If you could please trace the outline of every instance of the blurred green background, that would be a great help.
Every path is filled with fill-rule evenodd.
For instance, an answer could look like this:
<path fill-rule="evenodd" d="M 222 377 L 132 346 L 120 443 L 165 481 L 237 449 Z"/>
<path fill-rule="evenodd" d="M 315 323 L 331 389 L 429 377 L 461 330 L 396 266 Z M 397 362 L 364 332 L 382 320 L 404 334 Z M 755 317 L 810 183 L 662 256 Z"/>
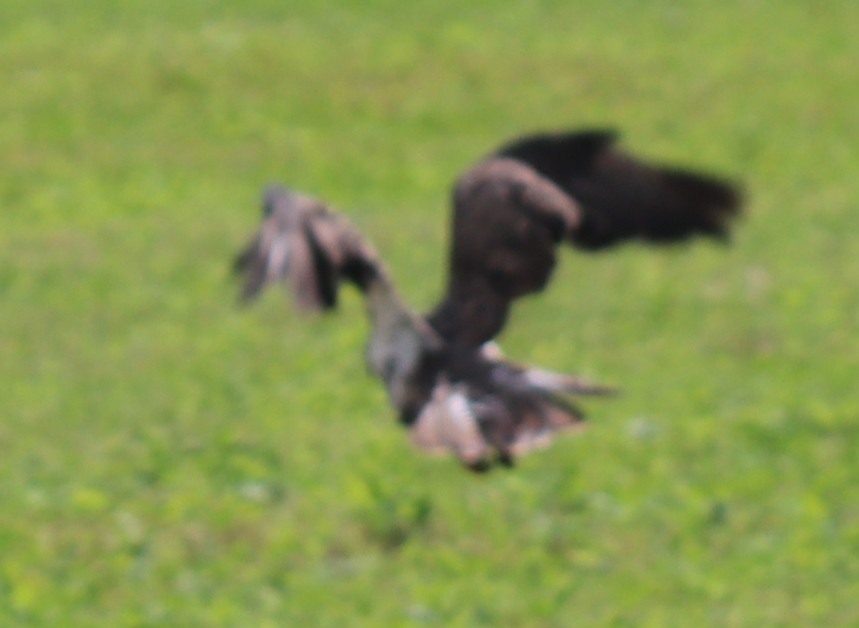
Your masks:
<path fill-rule="evenodd" d="M 0 624 L 12 626 L 776 626 L 859 625 L 859 502 L 857 349 L 859 148 L 858 3 L 759 0 L 567 2 L 346 0 L 338 2 L 99 0 L 77 2 L 4 0 L 0 7 L 0 562 Z M 414 451 L 361 358 L 367 327 L 359 297 L 348 292 L 339 313 L 317 318 L 300 317 L 277 290 L 248 311 L 237 308 L 228 262 L 257 224 L 259 189 L 275 180 L 322 197 L 346 213 L 380 249 L 408 301 L 424 312 L 443 288 L 450 184 L 459 172 L 503 141 L 526 131 L 592 126 L 618 127 L 625 147 L 652 160 L 693 166 L 742 181 L 749 209 L 730 248 L 704 243 L 662 250 L 631 246 L 598 256 L 566 251 L 550 290 L 519 305 L 501 343 L 512 358 L 621 385 L 623 397 L 587 403 L 592 429 L 524 459 L 516 470 L 476 478 L 451 461 L 426 458 Z"/>

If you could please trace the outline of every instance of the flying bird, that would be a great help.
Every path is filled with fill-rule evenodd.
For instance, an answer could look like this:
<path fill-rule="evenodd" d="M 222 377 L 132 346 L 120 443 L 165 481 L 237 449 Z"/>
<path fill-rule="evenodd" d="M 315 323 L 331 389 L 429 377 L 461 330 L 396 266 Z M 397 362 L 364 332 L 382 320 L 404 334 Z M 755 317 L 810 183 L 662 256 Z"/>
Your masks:
<path fill-rule="evenodd" d="M 512 466 L 519 454 L 548 445 L 554 433 L 581 427 L 584 417 L 575 400 L 581 395 L 609 395 L 615 390 L 581 378 L 514 363 L 503 356 L 493 342 L 507 322 L 514 300 L 545 289 L 556 264 L 557 247 L 564 243 L 583 250 L 601 250 L 633 239 L 662 244 L 703 236 L 726 240 L 743 202 L 734 184 L 710 175 L 648 163 L 617 148 L 613 131 L 586 131 L 529 135 L 505 144 L 462 174 L 454 184 L 451 246 L 446 290 L 437 306 L 423 316 L 405 305 L 377 251 L 346 218 L 320 200 L 281 186 L 271 186 L 264 191 L 262 225 L 233 263 L 243 278 L 241 301 L 253 301 L 268 284 L 285 282 L 298 308 L 308 311 L 335 310 L 341 283 L 353 284 L 364 296 L 371 329 L 365 356 L 370 371 L 383 381 L 390 401 L 417 447 L 430 452 L 453 453 L 468 469 L 483 471 L 497 465 Z"/>

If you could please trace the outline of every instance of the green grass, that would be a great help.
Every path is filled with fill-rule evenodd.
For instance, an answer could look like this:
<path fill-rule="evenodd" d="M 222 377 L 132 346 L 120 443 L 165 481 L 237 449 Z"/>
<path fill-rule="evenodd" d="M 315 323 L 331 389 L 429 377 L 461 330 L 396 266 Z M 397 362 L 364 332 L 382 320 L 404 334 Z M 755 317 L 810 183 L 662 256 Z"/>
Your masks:
<path fill-rule="evenodd" d="M 792 0 L 537 2 L 370 1 L 281 3 L 269 0 L 29 2 L 5 0 L 0 9 L 0 297 L 0 624 L 14 626 L 420 626 L 850 626 L 859 624 L 859 491 L 856 314 L 859 309 L 859 119 L 856 114 L 859 4 L 845 0 L 818 5 Z M 410 302 L 425 310 L 441 291 L 450 182 L 464 166 L 520 131 L 611 124 L 625 130 L 625 146 L 654 159 L 690 164 L 742 179 L 750 209 L 731 248 L 705 244 L 660 251 L 631 247 L 598 257 L 567 252 L 550 291 L 519 306 L 502 342 L 511 357 L 623 386 L 621 399 L 588 403 L 593 428 L 523 460 L 517 471 L 474 478 L 450 460 L 426 459 L 413 451 L 360 357 L 367 328 L 358 297 L 350 293 L 338 315 L 308 320 L 297 315 L 275 291 L 251 310 L 238 311 L 227 262 L 256 225 L 260 187 L 275 179 L 324 197 L 347 213 L 380 248 Z"/>

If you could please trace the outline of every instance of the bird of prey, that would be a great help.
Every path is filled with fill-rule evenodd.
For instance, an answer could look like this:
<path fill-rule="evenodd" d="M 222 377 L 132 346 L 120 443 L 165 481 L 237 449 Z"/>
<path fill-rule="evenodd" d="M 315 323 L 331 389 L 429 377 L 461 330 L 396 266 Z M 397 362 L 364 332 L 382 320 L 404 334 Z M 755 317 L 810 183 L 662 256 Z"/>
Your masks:
<path fill-rule="evenodd" d="M 415 444 L 429 452 L 452 452 L 469 470 L 484 471 L 497 465 L 510 466 L 521 453 L 547 445 L 554 433 L 580 426 L 584 416 L 573 400 L 576 396 L 610 394 L 613 389 L 572 376 L 517 364 L 504 358 L 493 341 L 504 327 L 514 300 L 545 288 L 556 264 L 556 249 L 561 243 L 585 250 L 603 249 L 632 239 L 662 244 L 703 236 L 726 240 L 742 203 L 735 185 L 710 175 L 650 164 L 616 147 L 616 134 L 606 130 L 534 134 L 508 142 L 462 174 L 454 185 L 451 247 L 446 290 L 437 306 L 424 316 L 414 312 L 401 300 L 388 271 L 373 247 L 344 217 L 318 199 L 275 185 L 264 191 L 262 225 L 234 262 L 235 270 L 243 276 L 242 301 L 253 301 L 268 284 L 285 282 L 298 308 L 311 311 L 334 310 L 342 281 L 354 285 L 364 296 L 372 328 L 365 355 L 369 370 L 383 381 L 390 401 Z"/>

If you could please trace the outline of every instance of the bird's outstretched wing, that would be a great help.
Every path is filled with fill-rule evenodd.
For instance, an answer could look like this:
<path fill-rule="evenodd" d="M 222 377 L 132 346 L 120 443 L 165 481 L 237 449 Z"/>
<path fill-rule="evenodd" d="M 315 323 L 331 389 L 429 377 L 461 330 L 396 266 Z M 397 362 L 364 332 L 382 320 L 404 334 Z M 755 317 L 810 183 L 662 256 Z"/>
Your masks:
<path fill-rule="evenodd" d="M 729 237 L 732 220 L 739 214 L 742 196 L 734 184 L 714 176 L 676 167 L 650 164 L 616 147 L 617 133 L 602 130 L 580 132 L 532 135 L 510 142 L 497 151 L 497 155 L 521 161 L 560 187 L 583 207 L 583 222 L 570 233 L 569 241 L 578 248 L 601 249 L 632 238 L 657 243 L 681 241 L 698 235 L 724 240 Z"/>
<path fill-rule="evenodd" d="M 346 220 L 319 201 L 279 187 L 269 187 L 264 196 L 262 226 L 235 261 L 236 270 L 244 275 L 243 300 L 253 300 L 268 283 L 286 281 L 298 306 L 313 311 L 335 308 L 340 281 L 352 282 L 364 295 L 372 328 L 366 356 L 370 369 L 384 382 L 390 401 L 410 429 L 415 443 L 426 450 L 451 452 L 472 469 L 483 470 L 497 463 L 511 465 L 515 456 L 547 444 L 554 433 L 579 426 L 584 418 L 571 398 L 585 394 L 605 394 L 612 391 L 569 376 L 516 365 L 488 353 L 484 344 L 502 330 L 513 300 L 545 288 L 556 262 L 556 246 L 563 242 L 585 249 L 599 249 L 634 238 L 661 244 L 700 235 L 725 239 L 741 202 L 736 188 L 716 178 L 683 170 L 649 165 L 614 148 L 614 135 L 602 131 L 526 137 L 507 144 L 461 176 L 453 192 L 454 209 L 447 293 L 437 307 L 423 319 L 403 304 L 375 251 Z"/>
<path fill-rule="evenodd" d="M 740 193 L 730 184 L 714 177 L 680 169 L 650 165 L 614 147 L 614 134 L 602 131 L 535 135 L 510 142 L 463 174 L 454 186 L 452 236 L 447 289 L 443 299 L 427 318 L 444 339 L 476 347 L 498 335 L 506 322 L 512 302 L 518 297 L 544 289 L 556 264 L 556 246 L 563 241 L 581 249 L 601 249 L 633 238 L 655 243 L 675 242 L 700 235 L 726 239 L 732 219 L 739 213 Z"/>
<path fill-rule="evenodd" d="M 571 400 L 578 395 L 607 394 L 610 390 L 573 377 L 512 364 L 496 351 L 443 340 L 425 319 L 415 314 L 403 303 L 374 250 L 347 220 L 320 201 L 275 186 L 265 191 L 263 225 L 235 260 L 236 268 L 244 273 L 243 298 L 254 299 L 267 284 L 284 280 L 289 284 L 294 301 L 306 309 L 318 310 L 334 308 L 340 280 L 352 281 L 363 293 L 372 327 L 365 355 L 370 370 L 383 382 L 391 403 L 421 449 L 452 454 L 472 470 L 486 470 L 497 464 L 512 465 L 514 458 L 530 450 L 548 445 L 554 434 L 581 425 L 584 416 Z M 575 218 L 575 208 L 560 194 L 523 169 L 532 211 L 544 211 L 551 221 L 555 211 L 569 212 L 570 221 Z"/>
<path fill-rule="evenodd" d="M 314 311 L 330 309 L 336 306 L 340 280 L 345 279 L 363 289 L 374 275 L 383 271 L 379 258 L 372 246 L 366 242 L 348 221 L 319 200 L 293 191 L 281 186 L 269 186 L 264 192 L 262 201 L 263 215 L 262 222 L 257 232 L 234 260 L 234 270 L 244 278 L 240 299 L 246 302 L 256 299 L 266 286 L 273 283 L 286 282 L 294 300 L 299 309 Z"/>

